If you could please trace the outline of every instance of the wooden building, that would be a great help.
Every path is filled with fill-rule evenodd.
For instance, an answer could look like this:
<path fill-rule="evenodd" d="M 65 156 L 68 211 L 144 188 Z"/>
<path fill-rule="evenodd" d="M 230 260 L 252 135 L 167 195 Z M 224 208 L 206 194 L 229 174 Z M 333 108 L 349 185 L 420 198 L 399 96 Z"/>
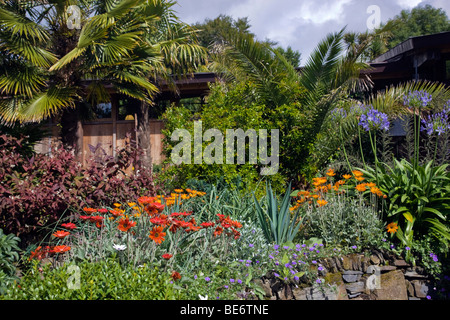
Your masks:
<path fill-rule="evenodd" d="M 91 147 L 95 147 L 99 145 L 110 155 L 114 156 L 116 149 L 125 146 L 128 134 L 134 141 L 139 141 L 138 122 L 138 114 L 139 102 L 114 92 L 110 92 L 111 100 L 109 103 L 103 103 L 96 106 L 95 113 L 89 116 L 89 120 L 78 120 L 76 128 L 76 146 L 78 151 L 77 155 L 79 160 L 84 163 L 91 154 Z M 211 73 L 197 73 L 186 78 L 174 80 L 177 89 L 175 93 L 165 82 L 160 84 L 160 95 L 156 98 L 155 105 L 171 103 L 177 103 L 182 100 L 197 97 L 202 98 L 209 93 L 209 85 L 216 80 L 215 74 Z M 162 154 L 163 146 L 163 137 L 164 121 L 154 118 L 150 120 L 150 132 L 151 156 L 153 164 L 160 164 L 164 159 Z M 51 135 L 36 146 L 36 151 L 47 154 L 53 141 L 61 136 L 61 132 L 59 122 L 51 118 L 46 125 L 51 133 Z M 155 113 L 150 112 L 150 117 Z"/>
<path fill-rule="evenodd" d="M 437 81 L 445 84 L 450 85 L 450 31 L 430 35 L 413 37 L 401 43 L 392 49 L 378 57 L 369 63 L 371 68 L 362 72 L 361 75 L 369 75 L 374 83 L 374 91 L 382 90 L 389 86 L 407 82 L 413 80 L 424 80 Z"/>

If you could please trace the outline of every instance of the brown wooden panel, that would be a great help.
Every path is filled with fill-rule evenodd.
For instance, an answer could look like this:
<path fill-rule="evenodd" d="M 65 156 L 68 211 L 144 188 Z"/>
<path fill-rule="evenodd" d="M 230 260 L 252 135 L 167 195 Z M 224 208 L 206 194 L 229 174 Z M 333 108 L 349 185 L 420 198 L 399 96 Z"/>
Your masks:
<path fill-rule="evenodd" d="M 135 129 L 135 123 L 133 122 L 119 122 L 117 123 L 116 144 L 117 148 L 121 148 L 125 147 L 127 139 L 127 134 L 131 133 L 131 138 L 134 142 L 136 140 Z"/>
<path fill-rule="evenodd" d="M 150 123 L 150 127 L 151 135 L 150 139 L 151 147 L 151 152 L 152 162 L 155 164 L 161 164 L 164 159 L 163 154 L 162 156 L 163 144 L 163 135 L 161 131 L 164 129 L 164 122 L 159 120 L 152 120 Z"/>
<path fill-rule="evenodd" d="M 100 143 L 102 148 L 106 151 L 107 154 L 112 155 L 113 153 L 113 123 L 100 124 L 102 123 L 96 123 L 94 124 L 83 124 L 83 154 L 85 160 L 89 158 L 92 154 L 90 150 L 89 145 L 96 147 Z"/>

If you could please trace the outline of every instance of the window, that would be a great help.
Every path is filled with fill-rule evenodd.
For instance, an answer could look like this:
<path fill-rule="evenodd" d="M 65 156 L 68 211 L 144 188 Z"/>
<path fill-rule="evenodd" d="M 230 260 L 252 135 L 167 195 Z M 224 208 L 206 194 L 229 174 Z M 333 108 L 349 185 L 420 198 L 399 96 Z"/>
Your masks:
<path fill-rule="evenodd" d="M 139 107 L 139 102 L 138 100 L 126 97 L 120 97 L 118 101 L 118 120 L 127 120 L 127 121 L 131 120 L 135 121 L 135 115 L 138 111 Z"/>
<path fill-rule="evenodd" d="M 95 110 L 96 118 L 99 119 L 111 119 L 112 117 L 112 106 L 111 102 L 107 102 L 109 103 L 101 103 L 96 106 Z"/>

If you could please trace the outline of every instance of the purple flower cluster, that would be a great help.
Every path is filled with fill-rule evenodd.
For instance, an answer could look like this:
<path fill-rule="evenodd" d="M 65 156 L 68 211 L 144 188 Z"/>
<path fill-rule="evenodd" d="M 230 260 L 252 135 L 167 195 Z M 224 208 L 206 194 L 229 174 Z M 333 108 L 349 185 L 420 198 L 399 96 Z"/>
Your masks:
<path fill-rule="evenodd" d="M 318 271 L 323 271 L 324 269 L 322 265 L 315 259 L 320 251 L 319 249 L 324 246 L 322 244 L 315 243 L 310 246 L 297 244 L 294 246 L 284 246 L 274 245 L 274 251 L 269 254 L 269 258 L 272 260 L 275 267 L 273 270 L 274 276 L 287 281 L 290 279 L 295 281 L 299 281 L 299 273 L 310 263 L 318 266 Z"/>
<path fill-rule="evenodd" d="M 437 255 L 431 252 L 430 251 L 430 256 L 433 260 L 434 262 L 438 262 L 438 258 Z"/>
<path fill-rule="evenodd" d="M 423 90 L 419 91 L 415 90 L 417 91 L 409 92 L 409 94 L 404 96 L 404 106 L 415 107 L 423 108 L 427 107 L 432 100 L 432 95 L 427 92 Z"/>
<path fill-rule="evenodd" d="M 389 130 L 390 122 L 389 123 L 387 114 L 381 112 L 371 107 L 369 111 L 365 114 L 361 114 L 359 125 L 361 126 L 367 131 L 379 129 L 385 130 L 385 131 Z"/>
<path fill-rule="evenodd" d="M 432 135 L 433 133 L 437 133 L 440 137 L 440 135 L 450 131 L 450 123 L 449 114 L 450 108 L 448 109 L 446 108 L 441 112 L 433 114 L 421 120 L 422 124 L 421 131 L 426 131 L 428 135 Z"/>
<path fill-rule="evenodd" d="M 338 121 L 346 118 L 347 116 L 347 112 L 342 108 L 336 108 L 332 110 L 330 114 L 333 121 Z"/>

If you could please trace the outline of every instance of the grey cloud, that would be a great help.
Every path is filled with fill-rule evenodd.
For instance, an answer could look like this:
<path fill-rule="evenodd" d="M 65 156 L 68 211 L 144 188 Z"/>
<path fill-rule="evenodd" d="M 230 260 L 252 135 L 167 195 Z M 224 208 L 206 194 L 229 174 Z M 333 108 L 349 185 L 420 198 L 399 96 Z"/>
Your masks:
<path fill-rule="evenodd" d="M 251 30 L 260 40 L 269 39 L 277 42 L 284 47 L 290 46 L 302 53 L 302 63 L 305 63 L 307 58 L 318 43 L 322 39 L 329 33 L 338 31 L 344 27 L 349 31 L 363 31 L 367 30 L 366 22 L 370 15 L 366 9 L 371 5 L 376 5 L 380 7 L 381 21 L 384 22 L 398 14 L 404 9 L 409 9 L 411 1 L 401 0 L 324 0 L 320 1 L 312 0 L 178 0 L 178 4 L 175 8 L 178 12 L 181 19 L 188 23 L 202 22 L 207 18 L 214 18 L 221 14 L 231 15 L 235 18 L 248 17 L 252 26 Z M 450 1 L 446 0 L 421 0 L 421 5 L 430 4 L 436 7 L 442 7 L 448 14 L 450 10 Z"/>

